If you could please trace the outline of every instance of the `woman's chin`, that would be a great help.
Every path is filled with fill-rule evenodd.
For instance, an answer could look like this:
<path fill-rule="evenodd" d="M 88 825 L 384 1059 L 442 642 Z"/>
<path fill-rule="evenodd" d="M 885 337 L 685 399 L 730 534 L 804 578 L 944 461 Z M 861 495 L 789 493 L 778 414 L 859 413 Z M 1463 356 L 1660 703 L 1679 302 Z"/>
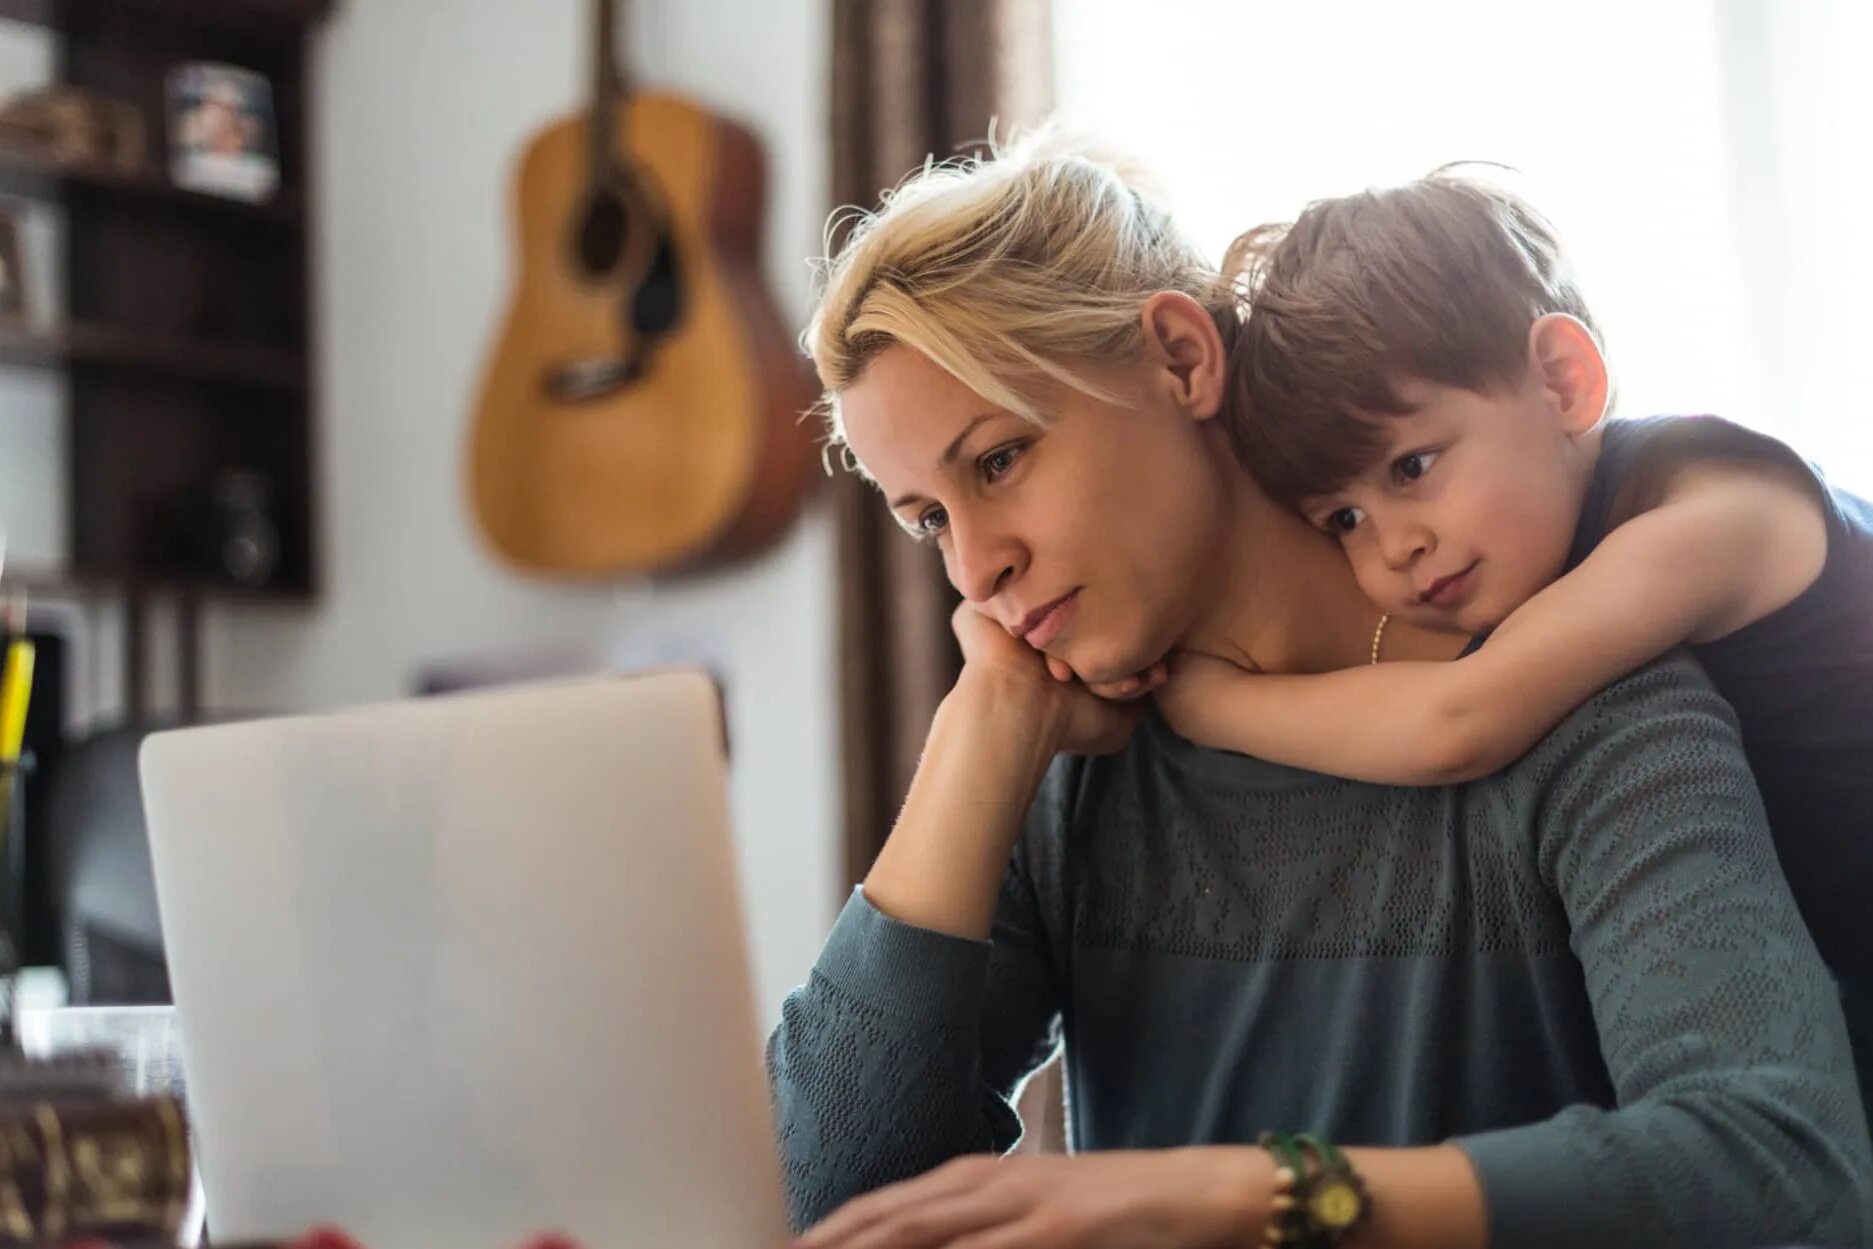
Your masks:
<path fill-rule="evenodd" d="M 1081 681 L 1089 685 L 1096 685 L 1116 683 L 1137 675 L 1151 667 L 1157 660 L 1137 657 L 1127 648 L 1123 650 L 1076 647 L 1069 653 L 1060 655 Z"/>

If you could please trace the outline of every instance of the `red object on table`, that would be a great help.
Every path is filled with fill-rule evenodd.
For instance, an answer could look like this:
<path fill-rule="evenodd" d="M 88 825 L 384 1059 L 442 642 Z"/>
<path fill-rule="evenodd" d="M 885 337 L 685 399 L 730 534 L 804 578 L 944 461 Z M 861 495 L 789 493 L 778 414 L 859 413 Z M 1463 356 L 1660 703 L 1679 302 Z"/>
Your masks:
<path fill-rule="evenodd" d="M 309 1230 L 285 1249 L 367 1249 L 337 1227 L 321 1226 Z M 584 1249 L 579 1243 L 559 1233 L 542 1233 L 526 1242 L 520 1249 Z M 107 1245 L 99 1249 L 110 1249 Z"/>
<path fill-rule="evenodd" d="M 293 1243 L 290 1249 L 364 1249 L 358 1243 L 337 1227 L 321 1226 L 310 1229 L 298 1240 Z"/>

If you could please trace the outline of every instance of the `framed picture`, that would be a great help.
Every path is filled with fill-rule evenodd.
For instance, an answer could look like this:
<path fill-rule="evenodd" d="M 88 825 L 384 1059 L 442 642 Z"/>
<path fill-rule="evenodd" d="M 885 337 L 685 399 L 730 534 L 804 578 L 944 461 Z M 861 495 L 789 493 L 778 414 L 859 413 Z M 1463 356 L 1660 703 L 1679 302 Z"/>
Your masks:
<path fill-rule="evenodd" d="M 23 322 L 26 318 L 26 282 L 18 224 L 11 212 L 0 207 L 0 323 Z"/>
<path fill-rule="evenodd" d="M 214 62 L 189 62 L 176 65 L 166 77 L 170 175 L 176 186 L 248 201 L 265 201 L 276 192 L 280 179 L 276 124 L 270 85 L 261 74 L 236 66 Z"/>

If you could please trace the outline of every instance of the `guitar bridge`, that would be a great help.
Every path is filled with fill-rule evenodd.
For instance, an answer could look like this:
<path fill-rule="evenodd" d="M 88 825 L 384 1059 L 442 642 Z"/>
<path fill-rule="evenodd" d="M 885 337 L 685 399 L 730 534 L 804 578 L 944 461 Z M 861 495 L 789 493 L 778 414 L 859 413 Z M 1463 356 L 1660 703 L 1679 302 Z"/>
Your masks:
<path fill-rule="evenodd" d="M 570 362 L 556 366 L 547 371 L 543 385 L 548 396 L 556 402 L 569 403 L 585 402 L 605 397 L 627 387 L 641 378 L 644 370 L 637 359 L 598 358 Z"/>

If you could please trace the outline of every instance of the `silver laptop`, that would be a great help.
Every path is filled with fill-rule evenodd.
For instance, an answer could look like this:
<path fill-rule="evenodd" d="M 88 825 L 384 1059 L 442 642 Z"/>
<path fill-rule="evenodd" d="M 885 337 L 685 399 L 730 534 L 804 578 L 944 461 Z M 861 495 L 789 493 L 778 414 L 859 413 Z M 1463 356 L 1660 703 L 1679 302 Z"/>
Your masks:
<path fill-rule="evenodd" d="M 371 1249 L 506 1249 L 537 1230 L 561 1230 L 595 1249 L 757 1249 L 785 1238 L 783 1205 L 729 832 L 721 712 L 715 685 L 700 672 L 667 673 L 395 704 L 336 714 L 173 731 L 148 738 L 140 761 L 155 872 L 211 1235 L 220 1242 L 295 1234 L 319 1222 L 340 1224 Z"/>

